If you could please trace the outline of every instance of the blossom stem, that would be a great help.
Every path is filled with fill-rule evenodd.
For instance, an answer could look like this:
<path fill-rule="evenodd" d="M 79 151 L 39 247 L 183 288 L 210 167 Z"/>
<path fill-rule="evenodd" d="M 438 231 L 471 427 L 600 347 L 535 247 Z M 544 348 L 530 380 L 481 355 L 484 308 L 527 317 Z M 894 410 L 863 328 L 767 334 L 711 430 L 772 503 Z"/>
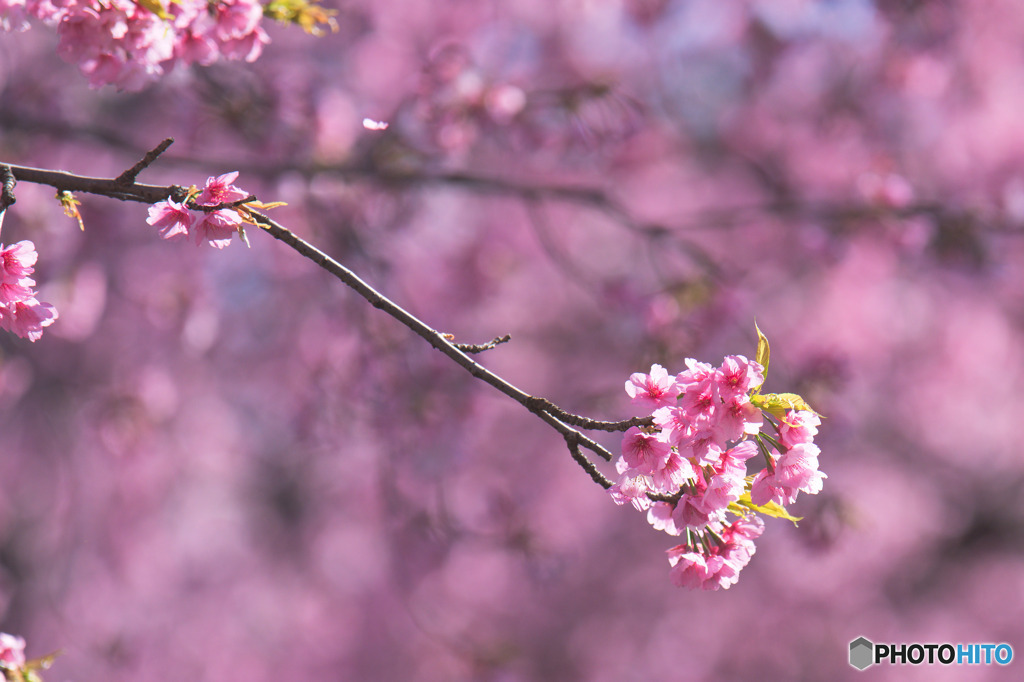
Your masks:
<path fill-rule="evenodd" d="M 762 440 L 764 433 L 755 436 L 758 447 L 765 459 L 767 468 L 770 473 L 774 473 L 775 469 L 774 465 L 774 461 L 767 447 Z"/>

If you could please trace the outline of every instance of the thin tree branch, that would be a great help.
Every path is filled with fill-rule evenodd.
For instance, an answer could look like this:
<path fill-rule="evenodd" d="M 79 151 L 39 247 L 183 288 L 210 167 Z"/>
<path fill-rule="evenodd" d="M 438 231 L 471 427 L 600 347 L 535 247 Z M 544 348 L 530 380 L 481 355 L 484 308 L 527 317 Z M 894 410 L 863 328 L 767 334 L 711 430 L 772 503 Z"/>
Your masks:
<path fill-rule="evenodd" d="M 454 343 L 455 347 L 464 353 L 475 354 L 490 350 L 501 344 L 509 342 L 512 338 L 508 333 L 503 336 L 496 337 L 489 342 L 484 344 L 472 344 Z"/>
<path fill-rule="evenodd" d="M 324 269 L 355 291 L 373 306 L 389 314 L 478 379 L 490 385 L 522 405 L 550 425 L 566 439 L 571 439 L 606 460 L 611 462 L 613 455 L 607 449 L 579 432 L 563 421 L 563 417 L 573 416 L 544 399 L 528 394 L 482 366 L 446 338 L 445 334 L 432 328 L 376 290 L 347 268 L 269 217 L 254 210 L 246 211 L 266 232 Z M 583 420 L 595 424 L 614 424 L 609 422 Z"/>
<path fill-rule="evenodd" d="M 139 173 L 154 162 L 175 140 L 172 138 L 166 138 L 158 145 L 153 149 L 146 153 L 142 159 L 129 169 L 122 173 L 115 181 L 120 185 L 130 185 L 134 183 Z"/>
<path fill-rule="evenodd" d="M 650 424 L 650 418 L 638 418 L 617 422 L 594 420 L 569 413 L 543 398 L 530 395 L 477 363 L 468 354 L 491 348 L 509 340 L 510 336 L 500 337 L 480 346 L 453 343 L 446 334 L 437 331 L 379 292 L 347 268 L 266 215 L 246 206 L 244 213 L 267 233 L 328 272 L 352 289 L 373 306 L 385 312 L 418 335 L 472 375 L 519 403 L 562 435 L 574 459 L 600 484 L 606 488 L 612 485 L 579 450 L 582 446 L 608 462 L 615 458 L 611 452 L 573 427 L 609 431 L 624 431 L 632 426 Z M 0 169 L 8 169 L 11 177 L 21 181 L 52 186 L 59 191 L 88 193 L 128 201 L 152 204 L 171 198 L 183 202 L 188 192 L 178 185 L 156 186 L 123 181 L 150 164 L 170 143 L 166 141 L 137 164 L 116 179 L 85 177 L 65 172 L 12 165 L 0 165 Z M 244 200 L 212 208 L 239 208 L 256 197 L 248 197 Z"/>

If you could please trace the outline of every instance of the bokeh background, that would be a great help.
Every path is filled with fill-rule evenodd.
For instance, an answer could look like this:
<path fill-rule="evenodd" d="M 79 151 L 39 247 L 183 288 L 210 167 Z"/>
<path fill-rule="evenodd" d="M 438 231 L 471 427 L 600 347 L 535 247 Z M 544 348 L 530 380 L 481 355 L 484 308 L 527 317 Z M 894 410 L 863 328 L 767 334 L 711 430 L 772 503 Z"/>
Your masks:
<path fill-rule="evenodd" d="M 222 251 L 159 239 L 142 206 L 82 196 L 85 232 L 62 214 L 49 189 L 22 184 L 2 230 L 4 243 L 32 238 L 41 252 L 36 279 L 61 316 L 38 343 L 0 338 L 0 630 L 26 636 L 31 656 L 64 650 L 46 680 L 493 680 L 1019 680 L 1021 661 L 1006 667 L 876 667 L 860 674 L 847 664 L 848 642 L 861 635 L 877 642 L 1008 642 L 1024 657 L 1024 460 L 1020 444 L 1024 306 L 1024 4 L 1013 0 L 521 0 L 510 2 L 351 2 L 336 3 L 339 31 L 318 39 L 280 27 L 259 62 L 176 71 L 137 94 L 89 88 L 74 66 L 58 60 L 52 30 L 0 34 L 0 160 L 110 178 L 166 136 L 177 142 L 140 180 L 188 185 L 231 170 L 260 199 L 288 201 L 274 215 L 436 328 L 477 344 L 508 332 L 513 338 L 480 360 L 516 385 L 579 413 L 612 420 L 631 416 L 622 384 L 631 372 L 755 351 L 754 319 L 773 343 L 769 390 L 801 392 L 827 418 L 819 434 L 826 489 L 797 501 L 798 526 L 772 519 L 739 583 L 727 591 L 696 593 L 673 588 L 664 551 L 674 543 L 629 508 L 620 508 L 572 461 L 559 435 L 280 244 L 259 233 Z M 364 129 L 363 117 L 390 123 L 383 132 Z"/>

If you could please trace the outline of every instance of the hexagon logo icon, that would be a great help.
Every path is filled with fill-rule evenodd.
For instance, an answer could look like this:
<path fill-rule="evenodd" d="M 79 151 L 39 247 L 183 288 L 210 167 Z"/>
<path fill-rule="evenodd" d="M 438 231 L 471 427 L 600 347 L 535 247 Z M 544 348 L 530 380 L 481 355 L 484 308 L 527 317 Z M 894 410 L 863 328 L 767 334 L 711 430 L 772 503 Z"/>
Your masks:
<path fill-rule="evenodd" d="M 849 661 L 850 665 L 862 671 L 873 664 L 873 643 L 862 636 L 850 642 L 850 646 Z"/>

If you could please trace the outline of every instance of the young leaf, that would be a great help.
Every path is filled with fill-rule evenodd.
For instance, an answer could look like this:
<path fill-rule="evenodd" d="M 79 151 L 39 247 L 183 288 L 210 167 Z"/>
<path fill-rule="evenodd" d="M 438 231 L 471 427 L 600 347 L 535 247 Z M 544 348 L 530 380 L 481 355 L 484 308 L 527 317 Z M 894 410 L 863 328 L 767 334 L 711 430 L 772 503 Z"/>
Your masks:
<path fill-rule="evenodd" d="M 747 491 L 736 502 L 729 505 L 729 511 L 738 514 L 746 514 L 748 509 L 768 516 L 785 519 L 790 521 L 797 525 L 798 521 L 802 520 L 802 517 L 795 517 L 789 514 L 787 510 L 783 506 L 771 501 L 763 505 L 756 505 L 751 501 L 749 491 Z"/>
<path fill-rule="evenodd" d="M 770 358 L 770 349 L 768 340 L 758 327 L 755 320 L 755 329 L 757 333 L 758 339 L 755 361 L 759 363 L 764 369 L 764 377 L 767 378 L 767 371 Z"/>
<path fill-rule="evenodd" d="M 771 394 L 755 395 L 750 396 L 751 403 L 756 407 L 775 416 L 780 418 L 784 417 L 788 410 L 804 410 L 813 412 L 818 415 L 800 395 L 792 393 Z"/>
<path fill-rule="evenodd" d="M 173 19 L 173 15 L 170 14 L 159 0 L 135 0 L 135 4 L 146 9 L 162 19 L 167 20 Z"/>
<path fill-rule="evenodd" d="M 81 231 L 85 231 L 84 222 L 78 208 L 80 201 L 69 191 L 58 191 L 56 197 L 60 202 L 66 216 L 77 220 L 79 226 Z"/>

